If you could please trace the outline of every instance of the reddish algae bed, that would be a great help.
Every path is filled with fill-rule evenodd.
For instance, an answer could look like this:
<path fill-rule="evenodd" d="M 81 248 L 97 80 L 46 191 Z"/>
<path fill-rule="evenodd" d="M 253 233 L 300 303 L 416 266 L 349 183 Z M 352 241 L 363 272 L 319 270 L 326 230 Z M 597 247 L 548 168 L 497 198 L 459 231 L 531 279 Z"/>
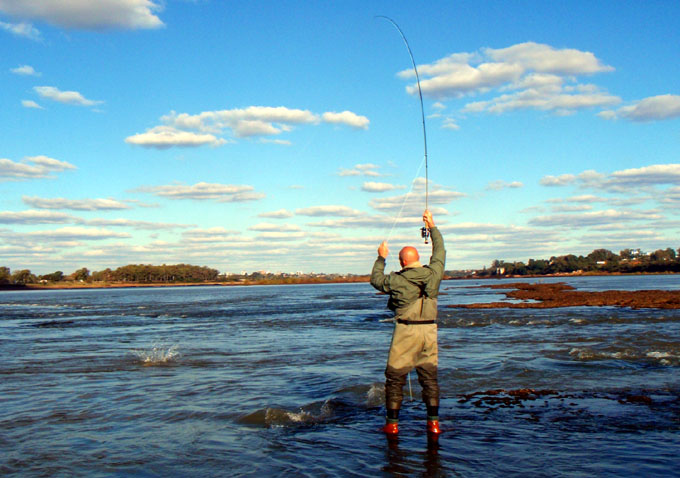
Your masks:
<path fill-rule="evenodd" d="M 680 309 L 680 291 L 654 290 L 623 291 L 613 290 L 594 292 L 579 291 L 565 283 L 518 283 L 499 284 L 479 286 L 480 288 L 503 289 L 511 289 L 505 293 L 507 298 L 527 302 L 496 302 L 451 305 L 447 307 L 456 308 L 481 309 L 504 308 L 529 308 L 536 309 L 581 306 L 608 306 L 629 307 L 635 309 L 647 308 Z"/>

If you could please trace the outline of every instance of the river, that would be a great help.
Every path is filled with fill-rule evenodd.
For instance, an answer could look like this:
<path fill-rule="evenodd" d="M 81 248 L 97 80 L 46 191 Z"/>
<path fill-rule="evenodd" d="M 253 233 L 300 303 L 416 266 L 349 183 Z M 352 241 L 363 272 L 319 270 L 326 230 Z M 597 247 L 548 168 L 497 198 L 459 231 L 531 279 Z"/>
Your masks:
<path fill-rule="evenodd" d="M 476 287 L 489 281 L 443 281 L 439 305 L 439 371 L 442 396 L 440 415 L 444 432 L 438 443 L 428 442 L 424 429 L 425 408 L 419 400 L 420 387 L 412 373 L 413 400 L 403 403 L 398 441 L 388 441 L 379 430 L 384 421 L 383 373 L 392 330 L 385 298 L 366 284 L 70 290 L 0 292 L 0 476 L 90 477 L 350 476 L 475 477 L 535 476 L 558 477 L 625 476 L 680 477 L 680 310 L 572 307 L 560 309 L 450 309 L 445 305 L 500 300 L 503 292 Z M 680 275 L 588 277 L 562 279 L 580 290 L 680 289 Z"/>

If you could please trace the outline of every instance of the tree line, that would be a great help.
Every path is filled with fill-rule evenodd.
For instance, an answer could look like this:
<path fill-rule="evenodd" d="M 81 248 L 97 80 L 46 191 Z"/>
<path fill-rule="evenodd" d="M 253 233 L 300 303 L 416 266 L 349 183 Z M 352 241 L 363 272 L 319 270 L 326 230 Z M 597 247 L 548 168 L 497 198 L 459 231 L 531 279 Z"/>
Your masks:
<path fill-rule="evenodd" d="M 490 267 L 478 272 L 482 276 L 527 275 L 538 275 L 597 272 L 618 273 L 654 273 L 669 272 L 676 273 L 680 272 L 680 249 L 667 248 L 657 250 L 651 253 L 644 253 L 637 249 L 625 249 L 616 254 L 606 249 L 597 249 L 585 256 L 572 254 L 559 256 L 554 256 L 549 259 L 529 259 L 527 263 L 521 262 L 508 262 L 500 260 L 494 260 Z"/>
<path fill-rule="evenodd" d="M 186 264 L 164 265 L 157 266 L 144 264 L 130 264 L 113 270 L 109 268 L 104 270 L 91 272 L 86 268 L 81 268 L 68 275 L 60 271 L 42 275 L 36 275 L 27 269 L 11 271 L 8 267 L 0 267 L 0 284 L 12 284 L 21 285 L 41 283 L 68 282 L 87 282 L 174 283 L 193 283 L 217 281 L 220 276 L 218 270 L 203 266 L 198 266 Z"/>
<path fill-rule="evenodd" d="M 92 272 L 86 267 L 81 268 L 68 275 L 58 271 L 38 276 L 26 268 L 12 271 L 7 267 L 0 266 L 0 285 L 21 285 L 43 283 L 73 282 L 126 283 L 188 283 L 245 281 L 252 282 L 261 282 L 269 280 L 273 282 L 290 283 L 300 282 L 302 278 L 287 274 L 271 274 L 256 272 L 249 274 L 222 276 L 217 270 L 209 267 L 184 264 L 169 265 L 129 264 L 113 270 L 109 268 Z M 494 260 L 490 267 L 477 271 L 477 275 L 484 277 L 518 275 L 540 275 L 595 272 L 622 273 L 668 272 L 680 273 L 680 249 L 666 248 L 646 254 L 637 249 L 625 249 L 616 254 L 606 249 L 597 249 L 585 256 L 572 254 L 552 257 L 548 259 L 529 259 L 527 263 Z M 360 280 L 364 276 L 315 274 L 313 278 L 320 280 Z M 448 271 L 448 275 L 456 275 Z M 305 280 L 311 279 L 306 275 Z"/>

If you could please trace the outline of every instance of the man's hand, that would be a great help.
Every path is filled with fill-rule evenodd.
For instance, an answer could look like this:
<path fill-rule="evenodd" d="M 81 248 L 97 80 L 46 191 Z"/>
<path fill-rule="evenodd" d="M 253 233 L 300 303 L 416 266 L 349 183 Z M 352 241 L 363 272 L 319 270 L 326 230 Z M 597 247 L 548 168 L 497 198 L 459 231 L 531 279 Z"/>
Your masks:
<path fill-rule="evenodd" d="M 383 241 L 380 245 L 378 249 L 378 255 L 384 259 L 388 258 L 389 250 L 387 245 L 387 241 Z"/>
<path fill-rule="evenodd" d="M 423 215 L 423 220 L 428 228 L 432 228 L 436 226 L 435 225 L 433 219 L 432 214 L 429 210 L 425 210 L 424 214 Z"/>

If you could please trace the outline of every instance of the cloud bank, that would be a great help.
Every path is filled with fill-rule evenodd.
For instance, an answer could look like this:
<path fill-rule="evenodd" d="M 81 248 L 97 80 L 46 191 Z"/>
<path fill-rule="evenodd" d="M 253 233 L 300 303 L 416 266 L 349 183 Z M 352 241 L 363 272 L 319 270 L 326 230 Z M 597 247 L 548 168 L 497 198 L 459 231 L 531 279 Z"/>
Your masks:
<path fill-rule="evenodd" d="M 289 145 L 290 141 L 270 138 L 292 131 L 298 125 L 314 125 L 322 122 L 345 125 L 355 129 L 367 129 L 369 122 L 367 118 L 348 111 L 340 113 L 329 112 L 319 115 L 306 110 L 283 107 L 251 106 L 246 108 L 203 112 L 198 114 L 179 113 L 173 112 L 161 117 L 162 125 L 156 126 L 144 132 L 127 137 L 125 141 L 131 144 L 162 149 L 178 146 L 193 147 L 205 145 L 219 146 L 230 142 L 222 135 L 229 135 L 235 138 L 259 138 L 275 144 Z"/>
<path fill-rule="evenodd" d="M 40 155 L 42 156 L 27 157 L 19 162 L 15 162 L 9 159 L 4 158 L 0 158 L 0 181 L 5 180 L 16 181 L 46 178 L 54 178 L 53 173 L 69 170 L 76 170 L 75 166 L 67 162 L 58 160 Z"/>
<path fill-rule="evenodd" d="M 100 30 L 117 29 L 151 29 L 163 26 L 163 22 L 153 13 L 162 10 L 161 4 L 150 0 L 0 0 L 0 12 L 23 20 L 42 21 L 58 27 L 70 29 Z"/>
<path fill-rule="evenodd" d="M 86 99 L 81 93 L 75 91 L 62 91 L 55 87 L 51 86 L 38 86 L 33 88 L 41 97 L 47 99 L 64 104 L 79 106 L 93 106 L 104 103 L 102 101 Z"/>
<path fill-rule="evenodd" d="M 254 192 L 254 187 L 247 185 L 229 185 L 214 183 L 199 182 L 193 185 L 174 184 L 157 186 L 145 186 L 136 191 L 150 193 L 160 197 L 176 200 L 213 200 L 219 202 L 240 202 L 255 201 L 264 198 L 265 194 Z"/>

